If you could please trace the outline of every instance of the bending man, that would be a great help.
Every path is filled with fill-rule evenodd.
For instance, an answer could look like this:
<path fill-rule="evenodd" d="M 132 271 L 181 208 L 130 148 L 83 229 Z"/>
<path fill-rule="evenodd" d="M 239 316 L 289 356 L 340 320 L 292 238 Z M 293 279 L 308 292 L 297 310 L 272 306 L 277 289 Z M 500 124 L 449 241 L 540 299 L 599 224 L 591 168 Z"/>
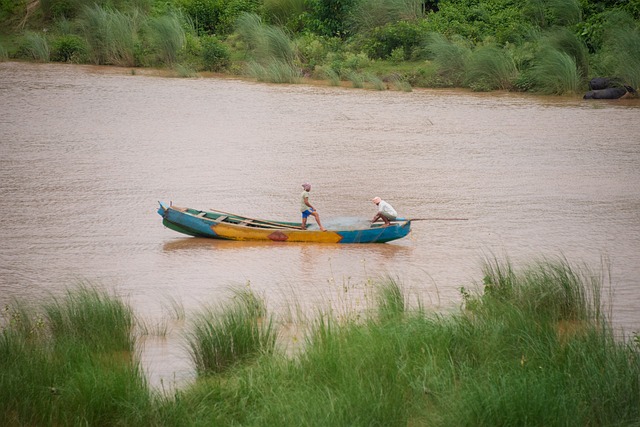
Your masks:
<path fill-rule="evenodd" d="M 389 226 L 391 221 L 395 220 L 397 216 L 396 210 L 388 203 L 383 200 L 379 197 L 376 197 L 371 201 L 378 206 L 378 211 L 371 221 L 373 223 L 381 219 L 385 224 L 385 226 Z"/>

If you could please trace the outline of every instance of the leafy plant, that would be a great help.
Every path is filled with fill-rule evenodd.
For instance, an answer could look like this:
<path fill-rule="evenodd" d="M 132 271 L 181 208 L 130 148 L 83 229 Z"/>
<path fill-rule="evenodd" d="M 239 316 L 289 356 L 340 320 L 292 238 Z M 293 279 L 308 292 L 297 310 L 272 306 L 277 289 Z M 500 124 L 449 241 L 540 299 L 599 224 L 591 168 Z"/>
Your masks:
<path fill-rule="evenodd" d="M 224 44 L 214 36 L 203 36 L 201 39 L 202 50 L 201 51 L 203 67 L 204 70 L 218 72 L 216 71 L 221 71 L 230 65 L 230 54 L 226 45 Z"/>
<path fill-rule="evenodd" d="M 51 59 L 54 61 L 80 63 L 84 62 L 87 56 L 87 45 L 85 41 L 82 37 L 72 34 L 67 34 L 54 38 L 52 44 L 52 50 Z"/>
<path fill-rule="evenodd" d="M 426 34 L 426 27 L 419 22 L 411 22 L 402 21 L 391 23 L 374 29 L 364 37 L 361 43 L 363 49 L 371 58 L 378 59 L 382 59 L 389 58 L 395 49 L 402 48 L 404 54 L 401 60 L 406 60 L 412 58 L 412 53 L 420 48 Z"/>

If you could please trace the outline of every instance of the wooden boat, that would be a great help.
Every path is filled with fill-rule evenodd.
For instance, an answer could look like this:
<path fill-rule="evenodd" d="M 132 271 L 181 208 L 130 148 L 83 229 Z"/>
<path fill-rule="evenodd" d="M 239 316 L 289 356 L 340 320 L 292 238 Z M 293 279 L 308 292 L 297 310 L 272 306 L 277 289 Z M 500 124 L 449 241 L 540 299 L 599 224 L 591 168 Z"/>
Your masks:
<path fill-rule="evenodd" d="M 200 210 L 169 205 L 163 202 L 159 202 L 160 206 L 157 212 L 163 217 L 163 224 L 172 230 L 191 236 L 230 240 L 249 240 L 287 242 L 349 243 L 382 243 L 402 238 L 410 234 L 411 220 L 400 218 L 392 222 L 390 226 L 386 226 L 382 223 L 375 223 L 363 228 L 351 229 L 330 228 L 325 231 L 310 227 L 302 230 L 301 223 L 265 220 L 250 218 L 215 210 Z"/>

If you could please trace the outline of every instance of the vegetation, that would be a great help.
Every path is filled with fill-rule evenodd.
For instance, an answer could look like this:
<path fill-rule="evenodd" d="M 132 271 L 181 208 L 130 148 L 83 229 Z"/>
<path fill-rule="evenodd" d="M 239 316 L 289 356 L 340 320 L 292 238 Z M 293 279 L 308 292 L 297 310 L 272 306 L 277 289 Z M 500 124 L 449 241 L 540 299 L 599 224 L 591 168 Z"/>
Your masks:
<path fill-rule="evenodd" d="M 304 333 L 303 346 L 293 353 L 283 350 L 292 319 L 277 320 L 268 313 L 264 301 L 248 289 L 238 290 L 230 304 L 202 311 L 193 318 L 186 338 L 198 376 L 194 383 L 169 395 L 149 390 L 133 350 L 136 320 L 128 306 L 115 297 L 85 285 L 70 291 L 66 297 L 31 309 L 17 302 L 5 308 L 0 338 L 0 425 L 176 425 L 384 425 L 477 426 L 518 425 L 615 426 L 640 424 L 640 340 L 615 337 L 601 298 L 602 274 L 570 266 L 564 259 L 539 261 L 517 273 L 509 263 L 485 262 L 483 284 L 461 289 L 462 307 L 446 314 L 428 311 L 419 301 L 412 304 L 398 283 L 390 279 L 374 287 L 365 307 L 321 310 L 313 319 L 300 318 L 293 321 Z M 171 316 L 182 319 L 184 314 L 174 301 Z"/>
<path fill-rule="evenodd" d="M 267 82 L 296 83 L 303 77 L 350 83 L 355 87 L 407 90 L 412 86 L 431 87 L 464 87 L 479 91 L 502 90 L 531 91 L 550 94 L 575 94 L 584 91 L 590 78 L 597 76 L 614 76 L 632 87 L 640 87 L 640 0 L 243 0 L 99 0 L 91 2 L 80 0 L 0 0 L 0 60 L 13 59 L 90 63 L 131 67 L 167 67 L 183 77 L 209 71 L 246 75 Z M 403 84 L 384 84 L 393 81 Z"/>

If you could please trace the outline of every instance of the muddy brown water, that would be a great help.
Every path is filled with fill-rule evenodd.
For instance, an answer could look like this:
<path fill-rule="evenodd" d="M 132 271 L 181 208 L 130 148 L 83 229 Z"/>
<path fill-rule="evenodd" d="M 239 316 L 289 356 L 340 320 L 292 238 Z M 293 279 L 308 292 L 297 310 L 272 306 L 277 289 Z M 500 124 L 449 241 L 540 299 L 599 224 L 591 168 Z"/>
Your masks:
<path fill-rule="evenodd" d="M 570 263 L 605 270 L 610 287 L 614 323 L 629 335 L 640 328 L 640 100 L 586 101 L 576 97 L 541 97 L 504 93 L 473 93 L 456 90 L 377 91 L 313 85 L 270 85 L 225 78 L 170 79 L 119 68 L 0 62 L 0 195 L 5 209 L 0 226 L 0 304 L 15 298 L 36 302 L 82 281 L 99 284 L 126 298 L 162 337 L 143 341 L 142 359 L 154 384 L 178 383 L 193 372 L 180 337 L 184 321 L 175 321 L 177 309 L 188 318 L 205 305 L 225 302 L 234 286 L 247 286 L 265 297 L 269 307 L 278 313 L 330 303 L 357 309 L 367 287 L 380 278 L 390 276 L 428 305 L 445 309 L 460 304 L 460 286 L 471 287 L 482 280 L 481 262 L 487 258 L 509 259 L 516 267 L 545 258 L 565 257 Z M 408 238 L 383 245 L 330 245 L 228 242 L 188 238 L 163 227 L 156 212 L 158 199 L 196 208 L 214 208 L 260 218 L 297 220 L 301 182 L 312 182 L 311 198 L 326 225 L 370 218 L 376 212 L 370 198 L 380 196 L 408 218 L 464 218 L 468 221 L 416 221 Z"/>

